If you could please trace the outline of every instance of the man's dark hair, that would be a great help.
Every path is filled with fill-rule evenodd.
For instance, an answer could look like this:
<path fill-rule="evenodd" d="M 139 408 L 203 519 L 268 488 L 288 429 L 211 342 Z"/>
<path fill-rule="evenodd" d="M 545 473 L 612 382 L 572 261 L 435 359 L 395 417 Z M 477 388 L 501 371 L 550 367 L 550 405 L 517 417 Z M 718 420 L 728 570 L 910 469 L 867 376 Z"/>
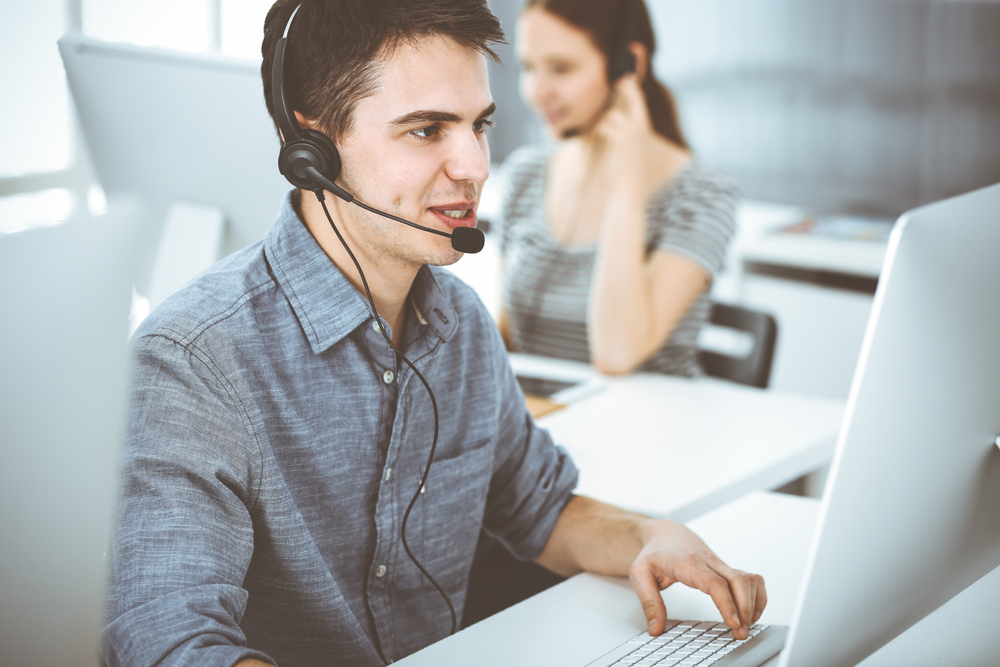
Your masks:
<path fill-rule="evenodd" d="M 380 68 L 396 47 L 432 36 L 445 36 L 466 47 L 474 49 L 498 62 L 498 58 L 491 45 L 505 42 L 499 22 L 489 9 L 485 0 L 294 0 L 276 0 L 265 18 L 261 69 L 266 106 L 273 120 L 275 116 L 271 86 L 274 51 L 292 12 L 301 5 L 289 31 L 284 64 L 284 88 L 290 108 L 317 122 L 320 128 L 335 141 L 352 131 L 354 114 L 360 100 L 372 94 L 377 87 Z"/>

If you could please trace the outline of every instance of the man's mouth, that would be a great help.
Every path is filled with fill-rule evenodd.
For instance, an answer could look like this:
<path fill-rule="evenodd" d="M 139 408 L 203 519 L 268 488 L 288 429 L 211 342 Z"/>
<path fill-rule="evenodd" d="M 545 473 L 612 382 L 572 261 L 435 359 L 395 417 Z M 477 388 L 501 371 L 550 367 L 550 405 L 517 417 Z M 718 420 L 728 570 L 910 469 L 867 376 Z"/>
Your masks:
<path fill-rule="evenodd" d="M 439 221 L 451 228 L 462 227 L 475 227 L 477 223 L 477 217 L 474 209 L 466 205 L 460 208 L 456 207 L 447 207 L 433 208 L 429 209 Z"/>

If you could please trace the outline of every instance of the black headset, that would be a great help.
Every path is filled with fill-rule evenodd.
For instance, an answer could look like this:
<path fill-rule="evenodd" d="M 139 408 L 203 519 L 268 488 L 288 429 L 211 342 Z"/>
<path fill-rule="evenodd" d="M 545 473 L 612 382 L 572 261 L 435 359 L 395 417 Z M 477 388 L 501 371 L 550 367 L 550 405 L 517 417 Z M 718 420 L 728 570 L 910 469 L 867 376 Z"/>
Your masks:
<path fill-rule="evenodd" d="M 324 189 L 349 203 L 353 203 L 366 210 L 424 231 L 451 238 L 453 248 L 461 252 L 474 253 L 483 249 L 484 236 L 480 229 L 463 227 L 455 228 L 452 234 L 422 226 L 379 210 L 362 203 L 333 182 L 339 176 L 342 164 L 339 153 L 334 144 L 325 134 L 315 130 L 302 128 L 288 106 L 283 83 L 285 49 L 290 26 L 301 4 L 293 11 L 275 48 L 272 70 L 272 97 L 275 114 L 283 139 L 278 162 L 279 170 L 294 187 L 312 191 L 320 202 L 330 224 L 358 271 L 373 315 L 386 342 L 396 354 L 414 373 L 428 392 L 432 405 L 434 424 L 433 439 L 421 480 L 404 513 L 400 531 L 401 542 L 408 557 L 435 588 L 444 600 L 450 612 L 452 635 L 457 631 L 457 616 L 449 595 L 413 554 L 407 542 L 405 531 L 410 513 L 426 483 L 436 449 L 440 422 L 436 399 L 427 381 L 416 367 L 393 343 L 387 333 L 377 310 L 361 266 L 334 222 L 326 206 Z"/>
<path fill-rule="evenodd" d="M 613 83 L 627 74 L 636 72 L 637 66 L 636 59 L 630 48 L 636 20 L 636 0 L 625 0 L 621 30 L 619 34 L 619 40 L 609 62 L 608 76 L 609 82 Z"/>
<path fill-rule="evenodd" d="M 293 186 L 306 190 L 326 189 L 349 203 L 353 201 L 353 197 L 334 183 L 341 170 L 341 162 L 338 150 L 330 138 L 320 131 L 302 128 L 288 105 L 283 84 L 284 58 L 289 29 L 300 5 L 294 9 L 275 48 L 272 69 L 272 98 L 275 115 L 283 140 L 278 160 L 279 171 Z"/>
<path fill-rule="evenodd" d="M 342 163 L 337 149 L 332 140 L 320 131 L 302 128 L 288 104 L 283 83 L 284 73 L 284 59 L 289 29 L 300 5 L 293 11 L 275 48 L 272 69 L 272 100 L 275 115 L 283 140 L 278 160 L 279 171 L 295 187 L 315 192 L 326 190 L 349 203 L 353 203 L 366 210 L 426 232 L 449 238 L 454 249 L 464 253 L 477 253 L 484 247 L 485 239 L 483 232 L 475 227 L 458 227 L 449 233 L 423 226 L 366 205 L 334 183 L 340 174 Z"/>

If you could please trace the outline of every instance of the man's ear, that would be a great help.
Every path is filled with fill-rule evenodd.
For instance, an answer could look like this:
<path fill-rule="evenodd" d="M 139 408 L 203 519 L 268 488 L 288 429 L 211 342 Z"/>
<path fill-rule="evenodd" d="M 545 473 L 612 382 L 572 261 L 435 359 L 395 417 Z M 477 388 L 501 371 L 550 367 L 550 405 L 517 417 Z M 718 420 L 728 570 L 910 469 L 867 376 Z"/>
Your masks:
<path fill-rule="evenodd" d="M 315 122 L 306 118 L 298 111 L 293 111 L 295 118 L 300 128 L 307 129 L 315 129 Z M 278 133 L 282 143 L 284 143 L 286 139 L 283 134 L 279 129 Z"/>
<path fill-rule="evenodd" d="M 302 113 L 298 111 L 293 111 L 295 117 L 300 127 L 304 129 L 315 129 L 315 121 L 306 118 Z"/>

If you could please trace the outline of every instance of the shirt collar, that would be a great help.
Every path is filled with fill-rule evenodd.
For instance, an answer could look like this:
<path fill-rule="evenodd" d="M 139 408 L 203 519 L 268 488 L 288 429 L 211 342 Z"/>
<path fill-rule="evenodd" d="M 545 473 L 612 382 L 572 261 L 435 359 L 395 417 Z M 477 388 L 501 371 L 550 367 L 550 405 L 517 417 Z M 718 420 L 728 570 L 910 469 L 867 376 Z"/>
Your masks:
<path fill-rule="evenodd" d="M 292 190 L 284 199 L 276 221 L 264 241 L 264 251 L 278 284 L 291 305 L 314 354 L 320 354 L 373 317 L 368 303 L 324 252 L 295 211 L 291 200 Z M 419 270 L 410 293 L 412 302 L 430 327 L 446 342 L 457 330 L 458 318 L 429 267 L 425 266 Z"/>

